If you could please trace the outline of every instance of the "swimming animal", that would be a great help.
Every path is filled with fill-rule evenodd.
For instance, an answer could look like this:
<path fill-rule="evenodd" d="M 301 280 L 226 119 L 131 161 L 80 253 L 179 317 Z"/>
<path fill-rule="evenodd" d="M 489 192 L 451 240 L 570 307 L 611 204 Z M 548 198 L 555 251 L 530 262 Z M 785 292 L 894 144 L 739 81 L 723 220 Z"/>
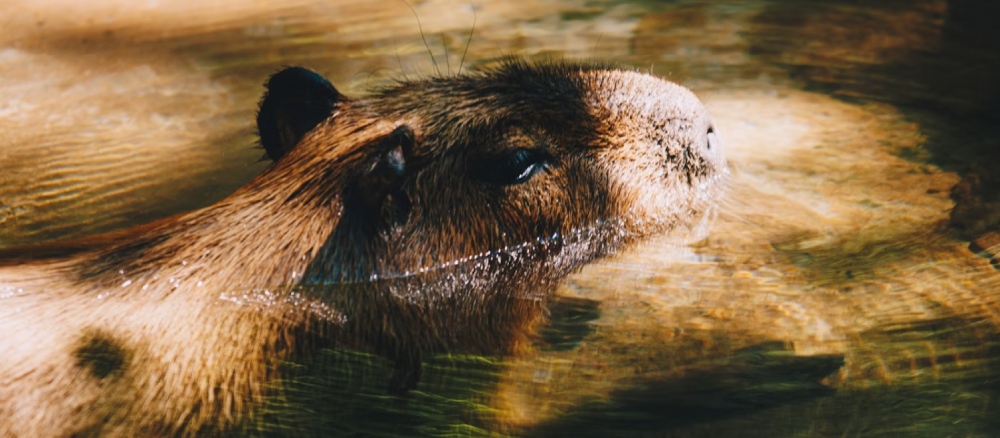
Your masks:
<path fill-rule="evenodd" d="M 541 318 L 545 299 L 567 275 L 587 263 L 654 234 L 697 226 L 711 209 L 729 170 L 710 117 L 694 94 L 680 86 L 643 73 L 588 65 L 508 60 L 477 72 L 396 83 L 356 99 L 344 96 L 319 74 L 297 66 L 282 70 L 268 79 L 257 119 L 262 147 L 274 163 L 248 184 L 214 205 L 111 234 L 2 251 L 0 266 L 0 436 L 191 436 L 233 430 L 253 415 L 270 382 L 280 378 L 280 364 L 327 346 L 343 346 L 382 355 L 397 364 L 390 386 L 398 394 L 419 385 L 421 358 L 430 352 L 451 351 L 500 356 L 520 350 Z"/>

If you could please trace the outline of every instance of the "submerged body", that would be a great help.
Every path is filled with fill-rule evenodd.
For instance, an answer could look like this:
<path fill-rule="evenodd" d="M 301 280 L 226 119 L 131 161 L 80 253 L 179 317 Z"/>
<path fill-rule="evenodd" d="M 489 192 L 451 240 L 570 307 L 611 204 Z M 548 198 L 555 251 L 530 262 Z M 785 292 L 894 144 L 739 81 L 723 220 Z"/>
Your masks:
<path fill-rule="evenodd" d="M 210 434 L 239 428 L 253 413 L 283 363 L 327 345 L 340 345 L 384 355 L 397 364 L 391 387 L 402 392 L 419 384 L 421 356 L 444 350 L 501 356 L 517 351 L 539 319 L 545 298 L 565 276 L 586 263 L 654 233 L 696 226 L 711 208 L 728 171 L 709 117 L 695 96 L 680 86 L 640 73 L 585 66 L 507 62 L 480 73 L 398 84 L 357 100 L 344 97 L 319 75 L 296 67 L 272 76 L 257 118 L 262 144 L 275 163 L 249 184 L 212 206 L 113 234 L 62 244 L 6 251 L 0 265 L 0 361 L 0 436 L 100 435 L 105 436 Z"/>

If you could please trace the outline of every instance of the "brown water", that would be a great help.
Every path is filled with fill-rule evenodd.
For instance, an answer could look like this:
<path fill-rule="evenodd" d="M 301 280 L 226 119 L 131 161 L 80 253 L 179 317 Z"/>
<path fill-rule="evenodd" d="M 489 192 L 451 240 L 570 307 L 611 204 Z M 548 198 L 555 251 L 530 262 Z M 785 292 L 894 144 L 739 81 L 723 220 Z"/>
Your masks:
<path fill-rule="evenodd" d="M 651 72 L 690 87 L 707 103 L 720 128 L 735 175 L 709 237 L 689 245 L 663 238 L 584 269 L 564 286 L 553 319 L 570 341 L 561 348 L 547 347 L 498 367 L 499 381 L 481 401 L 490 418 L 461 433 L 485 433 L 482 428 L 532 435 L 569 436 L 994 436 L 1000 432 L 1000 274 L 970 241 L 985 250 L 1000 221 L 1000 34 L 990 22 L 1000 11 L 987 0 L 831 1 L 570 1 L 478 2 L 430 0 L 408 6 L 397 0 L 318 2 L 199 1 L 88 2 L 11 0 L 0 5 L 0 192 L 0 247 L 110 230 L 209 204 L 234 190 L 266 166 L 254 144 L 253 116 L 264 78 L 282 65 L 301 64 L 323 72 L 348 96 L 393 77 L 459 72 L 500 56 L 596 58 Z"/>

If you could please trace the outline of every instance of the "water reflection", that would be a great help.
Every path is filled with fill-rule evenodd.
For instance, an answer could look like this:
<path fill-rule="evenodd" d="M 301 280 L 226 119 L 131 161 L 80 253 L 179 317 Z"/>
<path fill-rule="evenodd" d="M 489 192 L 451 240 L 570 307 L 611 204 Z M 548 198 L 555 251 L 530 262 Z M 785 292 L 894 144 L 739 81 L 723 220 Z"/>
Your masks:
<path fill-rule="evenodd" d="M 1000 84 L 1000 36 L 991 21 L 1000 10 L 987 0 L 849 2 L 744 1 L 476 3 L 442 0 L 416 3 L 427 46 L 407 5 L 394 2 L 288 2 L 278 5 L 204 1 L 151 5 L 107 2 L 69 7 L 58 2 L 12 2 L 0 7 L 6 36 L 0 37 L 0 96 L 0 167 L 0 246 L 114 229 L 210 203 L 236 188 L 261 169 L 250 126 L 262 78 L 282 65 L 304 64 L 327 74 L 345 92 L 357 94 L 392 77 L 457 71 L 474 21 L 475 31 L 463 68 L 509 53 L 530 57 L 600 58 L 650 71 L 691 87 L 708 103 L 724 138 L 735 173 L 730 194 L 709 236 L 688 249 L 667 238 L 655 241 L 575 275 L 553 303 L 553 324 L 534 353 L 501 364 L 486 358 L 440 358 L 421 394 L 401 408 L 378 397 L 388 369 L 379 360 L 334 350 L 312 363 L 291 365 L 287 404 L 278 403 L 261 425 L 278 433 L 303 424 L 307 405 L 332 406 L 312 424 L 315 430 L 366 433 L 486 434 L 488 429 L 519 434 L 597 436 L 663 433 L 672 436 L 890 436 L 995 435 L 1000 354 L 995 340 L 1000 322 L 999 273 L 967 246 L 1000 228 Z M 406 417 L 407 430 L 355 429 L 351 421 L 380 420 Z"/>

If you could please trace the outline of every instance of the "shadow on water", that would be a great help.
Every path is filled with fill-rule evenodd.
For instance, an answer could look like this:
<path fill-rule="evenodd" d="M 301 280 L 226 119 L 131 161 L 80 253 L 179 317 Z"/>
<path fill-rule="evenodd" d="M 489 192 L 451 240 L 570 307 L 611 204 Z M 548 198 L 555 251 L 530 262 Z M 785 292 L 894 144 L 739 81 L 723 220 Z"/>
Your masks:
<path fill-rule="evenodd" d="M 694 364 L 671 372 L 672 376 L 656 377 L 626 385 L 611 394 L 608 400 L 597 401 L 581 406 L 557 420 L 539 426 L 528 432 L 525 436 L 577 436 L 581 437 L 624 436 L 656 432 L 663 433 L 703 423 L 715 423 L 729 418 L 746 416 L 762 410 L 833 395 L 835 391 L 821 383 L 825 377 L 837 371 L 845 363 L 840 355 L 797 356 L 782 342 L 771 342 L 737 351 L 723 359 Z"/>
<path fill-rule="evenodd" d="M 957 317 L 919 323 L 888 326 L 861 334 L 865 341 L 878 344 L 861 365 L 861 376 L 851 376 L 840 355 L 795 356 L 780 342 L 766 343 L 734 352 L 731 357 L 694 364 L 675 371 L 675 375 L 633 382 L 606 399 L 585 404 L 551 422 L 534 427 L 526 436 L 555 436 L 608 437 L 643 436 L 694 437 L 736 436 L 747 437 L 802 436 L 889 437 L 992 436 L 998 425 L 997 408 L 992 401 L 1000 394 L 1000 373 L 995 358 L 999 347 L 994 330 L 983 324 Z M 954 346 L 950 351 L 937 353 L 928 350 L 932 341 Z"/>

